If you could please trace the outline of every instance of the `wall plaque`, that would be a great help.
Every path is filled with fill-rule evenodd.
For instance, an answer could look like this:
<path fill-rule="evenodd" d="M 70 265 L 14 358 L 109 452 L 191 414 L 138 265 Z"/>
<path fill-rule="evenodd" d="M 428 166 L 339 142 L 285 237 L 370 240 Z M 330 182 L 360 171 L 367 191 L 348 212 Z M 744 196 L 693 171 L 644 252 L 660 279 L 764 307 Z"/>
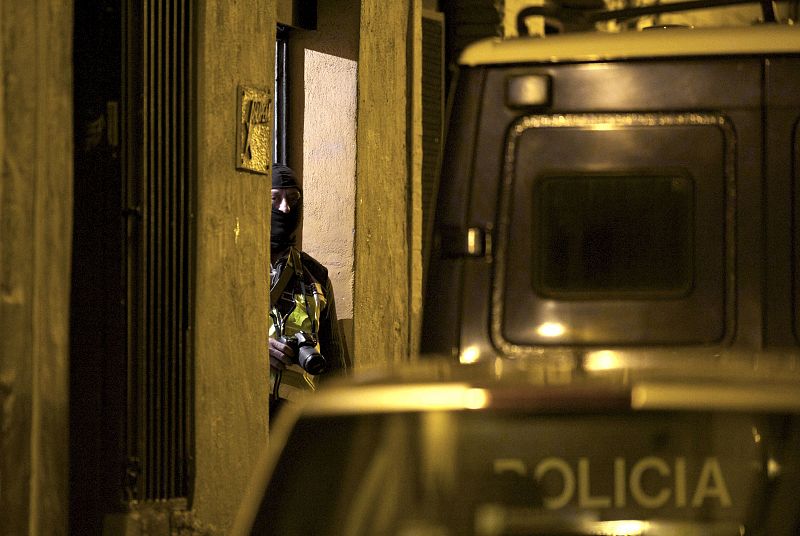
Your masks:
<path fill-rule="evenodd" d="M 238 86 L 238 103 L 239 119 L 237 129 L 237 168 L 257 173 L 268 174 L 271 165 L 272 143 L 270 123 L 272 98 L 271 91 L 247 86 Z"/>

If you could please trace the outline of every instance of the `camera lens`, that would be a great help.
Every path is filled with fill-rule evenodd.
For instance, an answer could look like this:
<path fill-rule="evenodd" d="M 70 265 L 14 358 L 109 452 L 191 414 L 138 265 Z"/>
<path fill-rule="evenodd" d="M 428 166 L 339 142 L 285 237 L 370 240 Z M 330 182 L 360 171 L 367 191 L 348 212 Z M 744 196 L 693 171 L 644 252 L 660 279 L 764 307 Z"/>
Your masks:
<path fill-rule="evenodd" d="M 326 371 L 327 365 L 325 358 L 311 346 L 304 346 L 299 347 L 298 358 L 298 362 L 302 368 L 311 374 L 316 375 L 320 374 Z"/>

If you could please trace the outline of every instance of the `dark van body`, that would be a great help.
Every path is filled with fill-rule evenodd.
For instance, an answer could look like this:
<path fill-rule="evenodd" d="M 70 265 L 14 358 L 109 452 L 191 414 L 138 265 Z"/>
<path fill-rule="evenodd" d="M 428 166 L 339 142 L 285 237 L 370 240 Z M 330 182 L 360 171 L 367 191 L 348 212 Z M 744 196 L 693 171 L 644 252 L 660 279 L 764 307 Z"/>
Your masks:
<path fill-rule="evenodd" d="M 389 372 L 358 367 L 343 383 L 332 383 L 282 411 L 230 533 L 234 535 L 462 535 L 795 536 L 800 529 L 800 315 L 800 223 L 800 28 L 768 25 L 750 28 L 705 30 L 668 29 L 618 34 L 566 34 L 553 37 L 482 42 L 464 51 L 450 117 L 424 308 L 423 351 L 452 357 L 404 361 L 388 355 Z"/>
<path fill-rule="evenodd" d="M 518 356 L 560 352 L 583 361 L 605 359 L 672 361 L 683 358 L 753 360 L 770 353 L 790 367 L 797 366 L 800 337 L 800 249 L 797 216 L 800 205 L 800 27 L 764 25 L 756 27 L 705 29 L 670 28 L 612 34 L 564 34 L 551 37 L 483 41 L 466 50 L 462 58 L 450 114 L 426 288 L 422 352 L 457 356 L 465 363 L 497 355 Z"/>
<path fill-rule="evenodd" d="M 800 502 L 797 497 L 800 474 L 800 375 L 754 371 L 747 365 L 733 363 L 683 367 L 679 370 L 621 369 L 564 374 L 545 361 L 497 358 L 470 364 L 430 359 L 396 364 L 388 369 L 358 370 L 344 382 L 326 384 L 319 392 L 285 408 L 270 432 L 269 449 L 261 458 L 229 535 L 322 536 L 580 536 L 796 536 L 800 528 Z"/>

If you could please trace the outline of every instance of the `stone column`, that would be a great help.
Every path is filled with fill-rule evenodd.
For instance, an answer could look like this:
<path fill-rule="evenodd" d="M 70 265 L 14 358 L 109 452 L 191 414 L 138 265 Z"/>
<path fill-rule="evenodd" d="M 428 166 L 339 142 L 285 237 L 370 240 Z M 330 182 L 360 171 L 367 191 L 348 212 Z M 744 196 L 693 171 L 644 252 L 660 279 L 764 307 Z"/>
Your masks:
<path fill-rule="evenodd" d="M 413 347 L 414 301 L 420 292 L 414 290 L 417 269 L 413 258 L 415 229 L 413 216 L 415 200 L 413 186 L 420 172 L 414 164 L 415 150 L 413 99 L 413 60 L 411 40 L 414 33 L 414 17 L 420 17 L 419 1 L 413 0 L 390 2 L 379 0 L 363 0 L 361 10 L 358 85 L 358 101 L 355 276 L 354 297 L 354 353 L 356 366 L 409 359 Z"/>
<path fill-rule="evenodd" d="M 270 194 L 270 176 L 236 170 L 236 134 L 241 112 L 237 103 L 237 86 L 242 85 L 272 90 L 276 21 L 274 0 L 244 0 L 236 2 L 199 2 L 197 16 L 198 45 L 197 68 L 197 133 L 196 284 L 194 350 L 195 370 L 195 460 L 194 517 L 199 523 L 224 531 L 230 526 L 258 457 L 267 444 L 268 404 L 268 277 Z"/>
<path fill-rule="evenodd" d="M 5 534 L 67 534 L 68 521 L 68 340 L 73 178 L 72 173 L 72 1 L 33 0 L 26 2 L 0 2 L 0 145 L 2 176 L 0 180 L 0 530 Z"/>

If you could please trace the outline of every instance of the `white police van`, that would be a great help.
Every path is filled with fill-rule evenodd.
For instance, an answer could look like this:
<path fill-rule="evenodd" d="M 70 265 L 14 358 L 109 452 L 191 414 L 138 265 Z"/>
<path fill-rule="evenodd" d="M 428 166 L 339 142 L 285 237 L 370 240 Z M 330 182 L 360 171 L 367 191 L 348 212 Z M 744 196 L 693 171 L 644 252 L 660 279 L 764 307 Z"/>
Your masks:
<path fill-rule="evenodd" d="M 383 375 L 363 371 L 346 385 L 325 388 L 283 412 L 270 438 L 271 451 L 262 459 L 231 535 L 328 536 L 469 536 L 534 535 L 719 536 L 796 536 L 800 527 L 800 374 L 764 367 L 758 371 L 731 363 L 710 368 L 687 365 L 679 370 L 635 368 L 580 372 L 557 361 L 496 358 L 468 365 L 430 360 Z"/>

